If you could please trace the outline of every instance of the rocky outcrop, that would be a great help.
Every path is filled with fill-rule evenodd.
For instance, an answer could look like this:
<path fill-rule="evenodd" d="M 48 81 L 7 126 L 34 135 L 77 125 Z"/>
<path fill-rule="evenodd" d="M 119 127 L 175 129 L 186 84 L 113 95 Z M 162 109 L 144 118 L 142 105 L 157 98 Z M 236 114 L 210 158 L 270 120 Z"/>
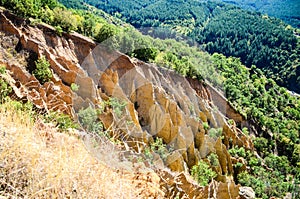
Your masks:
<path fill-rule="evenodd" d="M 240 187 L 240 192 L 239 190 L 240 198 L 243 199 L 254 199 L 255 197 L 255 193 L 251 187 Z"/>
<path fill-rule="evenodd" d="M 77 34 L 66 34 L 62 37 L 57 36 L 53 27 L 41 24 L 36 27 L 29 26 L 25 20 L 11 14 L 7 11 L 0 11 L 0 31 L 15 38 L 15 41 L 11 47 L 19 51 L 27 51 L 30 56 L 25 58 L 27 62 L 33 62 L 32 57 L 38 57 L 45 56 L 50 63 L 52 71 L 54 75 L 52 82 L 41 85 L 35 77 L 29 72 L 30 68 L 25 68 L 23 63 L 18 63 L 18 59 L 12 56 L 2 62 L 10 72 L 12 78 L 16 82 L 10 82 L 12 87 L 18 98 L 26 98 L 33 102 L 38 107 L 47 110 L 57 110 L 72 115 L 73 97 L 73 93 L 69 86 L 76 81 L 81 81 L 83 85 L 79 91 L 83 98 L 87 97 L 93 101 L 96 101 L 96 92 L 92 83 L 91 78 L 85 75 L 85 71 L 81 68 L 79 63 L 86 57 L 95 46 L 95 43 L 89 39 Z M 74 47 L 80 44 L 80 48 Z M 81 78 L 76 77 L 81 76 Z"/>
<path fill-rule="evenodd" d="M 239 198 L 240 186 L 236 185 L 231 182 L 222 182 L 212 181 L 209 186 L 203 187 L 200 186 L 188 176 L 183 173 L 180 173 L 175 175 L 167 171 L 161 171 L 159 173 L 161 180 L 161 188 L 164 192 L 167 198 L 178 198 L 176 197 L 183 198 L 198 199 L 209 198 L 218 199 L 235 198 Z"/>

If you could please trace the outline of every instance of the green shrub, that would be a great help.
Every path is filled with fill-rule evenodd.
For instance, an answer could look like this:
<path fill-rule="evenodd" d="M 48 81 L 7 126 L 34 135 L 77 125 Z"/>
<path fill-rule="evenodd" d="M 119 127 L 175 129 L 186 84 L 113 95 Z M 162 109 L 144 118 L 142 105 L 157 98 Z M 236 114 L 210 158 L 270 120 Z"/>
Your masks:
<path fill-rule="evenodd" d="M 243 127 L 245 128 L 242 128 L 242 131 L 245 135 L 249 135 L 249 131 L 247 127 Z"/>
<path fill-rule="evenodd" d="M 89 107 L 85 109 L 81 109 L 78 114 L 78 118 L 80 123 L 84 129 L 85 129 L 89 132 L 101 133 L 102 129 L 103 131 L 103 126 L 101 122 L 98 119 L 98 117 L 97 110 L 96 110 L 90 106 Z"/>
<path fill-rule="evenodd" d="M 12 88 L 9 85 L 5 80 L 1 78 L 1 75 L 5 74 L 6 68 L 4 66 L 0 66 L 0 102 L 4 102 L 2 101 L 12 92 Z"/>
<path fill-rule="evenodd" d="M 166 160 L 167 156 L 169 152 L 166 146 L 167 145 L 163 143 L 163 139 L 158 137 L 154 140 L 156 141 L 150 144 L 150 146 L 151 150 L 160 155 L 160 157 L 164 160 Z"/>
<path fill-rule="evenodd" d="M 196 181 L 202 186 L 206 186 L 213 178 L 217 176 L 217 174 L 211 169 L 207 163 L 202 160 L 200 160 L 197 165 L 194 165 L 191 170 L 191 174 Z"/>
<path fill-rule="evenodd" d="M 120 117 L 122 115 L 123 111 L 127 105 L 127 102 L 117 98 L 110 98 L 109 100 L 109 104 L 113 109 L 114 113 L 116 113 L 117 117 Z"/>
<path fill-rule="evenodd" d="M 116 37 L 118 30 L 116 27 L 110 24 L 104 24 L 96 35 L 95 38 L 97 42 L 102 43 L 106 46 L 108 50 L 112 50 L 118 48 L 119 46 L 119 44 L 116 38 Z"/>
<path fill-rule="evenodd" d="M 20 113 L 25 112 L 30 113 L 30 115 L 34 116 L 35 112 L 33 109 L 33 104 L 30 102 L 29 101 L 25 103 L 23 103 L 19 101 L 12 100 L 9 98 L 7 98 L 7 99 L 3 105 L 7 107 L 11 107 L 9 108 L 13 110 L 17 113 Z"/>
<path fill-rule="evenodd" d="M 243 172 L 238 175 L 238 182 L 243 186 L 247 186 L 252 187 L 255 191 L 257 197 L 268 198 L 267 195 L 266 193 L 265 195 L 266 186 L 265 182 L 261 179 L 249 174 L 250 173 L 244 172 Z"/>
<path fill-rule="evenodd" d="M 75 84 L 77 83 L 72 83 L 71 86 L 71 90 L 75 92 L 79 90 L 79 85 Z"/>
<path fill-rule="evenodd" d="M 68 130 L 69 129 L 75 129 L 79 127 L 78 124 L 74 122 L 70 116 L 62 113 L 56 112 L 52 112 L 48 114 L 44 117 L 45 122 L 50 122 L 57 126 L 59 130 L 64 131 Z"/>
<path fill-rule="evenodd" d="M 208 133 L 209 137 L 214 138 L 212 139 L 216 139 L 220 137 L 221 135 L 222 137 L 222 128 L 217 128 L 219 129 L 214 128 L 211 128 Z"/>
<path fill-rule="evenodd" d="M 149 47 L 145 47 L 143 48 L 137 49 L 133 52 L 136 58 L 140 59 L 144 61 L 150 61 L 154 60 L 158 53 L 158 50 L 154 48 Z"/>
<path fill-rule="evenodd" d="M 44 84 L 46 82 L 50 81 L 50 80 L 52 77 L 52 73 L 50 69 L 50 64 L 46 59 L 45 57 L 41 57 L 34 63 L 36 64 L 36 68 L 33 72 L 34 76 L 39 80 L 41 84 Z"/>
<path fill-rule="evenodd" d="M 173 149 L 168 149 L 166 144 L 163 143 L 163 139 L 158 137 L 157 137 L 154 142 L 150 143 L 150 146 L 145 148 L 144 153 L 147 159 L 151 162 L 153 161 L 153 157 L 152 152 L 156 153 L 157 154 L 161 157 L 163 161 L 165 161 L 168 155 L 172 150 Z"/>
<path fill-rule="evenodd" d="M 256 149 L 262 153 L 265 153 L 269 151 L 269 143 L 267 139 L 263 137 L 258 137 L 254 139 L 254 145 Z"/>
<path fill-rule="evenodd" d="M 73 15 L 72 11 L 64 8 L 59 7 L 55 7 L 53 10 L 53 25 L 57 26 L 63 28 L 61 29 L 67 32 L 76 31 L 78 27 L 78 21 L 75 15 Z"/>
<path fill-rule="evenodd" d="M 153 158 L 154 158 L 151 150 L 150 147 L 146 147 L 144 150 L 144 154 L 147 160 L 150 160 L 151 164 L 153 162 Z"/>
<path fill-rule="evenodd" d="M 103 42 L 108 39 L 112 37 L 116 34 L 116 28 L 112 25 L 108 24 L 104 24 L 101 28 L 98 33 L 95 37 L 96 41 L 100 43 Z"/>
<path fill-rule="evenodd" d="M 203 122 L 204 131 L 205 129 L 207 131 L 210 127 L 208 123 L 207 122 Z"/>
<path fill-rule="evenodd" d="M 230 119 L 227 121 L 229 123 L 227 124 L 234 125 L 235 121 L 234 123 L 234 120 Z"/>
<path fill-rule="evenodd" d="M 240 147 L 236 146 L 228 150 L 228 151 L 232 156 L 237 157 L 241 157 L 245 158 L 246 156 L 246 152 L 244 148 L 242 147 L 238 148 Z"/>
<path fill-rule="evenodd" d="M 212 153 L 207 157 L 210 162 L 211 165 L 214 166 L 218 166 L 219 164 L 218 155 L 214 153 Z"/>
<path fill-rule="evenodd" d="M 62 26 L 57 25 L 59 26 L 55 26 L 55 30 L 57 35 L 62 36 L 63 30 L 61 27 Z"/>

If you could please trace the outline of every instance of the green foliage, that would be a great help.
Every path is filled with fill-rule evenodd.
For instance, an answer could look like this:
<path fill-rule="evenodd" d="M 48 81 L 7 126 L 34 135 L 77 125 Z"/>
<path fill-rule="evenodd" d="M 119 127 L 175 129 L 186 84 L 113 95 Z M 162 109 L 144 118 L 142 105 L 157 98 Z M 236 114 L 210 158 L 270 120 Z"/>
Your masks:
<path fill-rule="evenodd" d="M 117 30 L 113 25 L 109 24 L 104 24 L 101 28 L 98 33 L 95 37 L 96 41 L 100 43 L 105 41 L 108 40 L 109 40 L 109 43 L 114 43 L 116 42 L 114 37 L 117 33 Z"/>
<path fill-rule="evenodd" d="M 45 7 L 49 7 L 52 9 L 58 5 L 57 1 L 55 0 L 2 0 L 1 2 L 0 0 L 0 5 L 12 10 L 18 15 L 24 17 L 39 17 L 43 14 L 44 10 Z"/>
<path fill-rule="evenodd" d="M 211 128 L 208 132 L 208 136 L 214 139 L 217 139 L 222 136 L 222 128 L 217 128 L 219 129 L 213 128 Z"/>
<path fill-rule="evenodd" d="M 244 148 L 242 147 L 238 148 L 240 147 L 236 146 L 228 150 L 228 151 L 232 156 L 237 157 L 241 157 L 245 158 L 246 157 L 246 153 Z"/>
<path fill-rule="evenodd" d="M 196 181 L 202 186 L 206 186 L 213 178 L 217 176 L 217 174 L 211 169 L 207 163 L 202 160 L 200 160 L 197 165 L 194 165 L 191 170 L 191 174 Z"/>
<path fill-rule="evenodd" d="M 24 103 L 19 101 L 13 100 L 9 98 L 5 98 L 0 104 L 0 106 L 8 111 L 12 111 L 17 115 L 22 115 L 25 113 L 28 117 L 29 121 L 32 122 L 36 121 L 37 115 L 36 110 L 35 112 L 34 107 L 32 103 L 28 101 Z"/>
<path fill-rule="evenodd" d="M 153 60 L 156 58 L 157 54 L 157 50 L 154 48 L 150 48 L 146 46 L 145 47 L 138 49 L 134 50 L 134 52 L 133 53 L 137 56 L 135 57 L 144 61 L 148 61 Z"/>
<path fill-rule="evenodd" d="M 85 109 L 81 109 L 78 113 L 78 116 L 79 122 L 82 126 L 85 129 L 89 132 L 101 133 L 102 129 L 103 131 L 103 126 L 101 122 L 99 121 L 98 116 L 97 110 L 96 110 L 90 106 L 89 107 Z"/>
<path fill-rule="evenodd" d="M 78 9 L 85 9 L 86 7 L 82 5 L 82 2 L 77 0 L 60 0 L 58 1 L 65 5 L 69 8 Z"/>
<path fill-rule="evenodd" d="M 145 148 L 144 153 L 146 158 L 152 162 L 154 157 L 153 156 L 152 152 L 156 153 L 157 154 L 161 157 L 164 162 L 169 154 L 171 153 L 173 149 L 170 148 L 168 149 L 166 144 L 163 143 L 163 139 L 158 137 L 156 137 L 154 141 L 155 142 L 150 143 L 150 146 Z"/>
<path fill-rule="evenodd" d="M 6 68 L 5 67 L 0 65 L 0 102 L 1 104 L 5 98 L 12 92 L 12 88 L 9 85 L 1 76 L 4 75 L 5 75 L 6 71 Z"/>
<path fill-rule="evenodd" d="M 209 161 L 212 166 L 218 166 L 219 164 L 218 155 L 216 153 L 212 153 L 207 157 Z"/>
<path fill-rule="evenodd" d="M 243 186 L 250 186 L 254 188 L 257 197 L 261 198 L 266 199 L 270 198 L 270 196 L 277 197 L 285 195 L 285 193 L 290 192 L 293 190 L 293 185 L 291 181 L 285 181 L 284 176 L 280 176 L 277 172 L 269 172 L 264 169 L 261 167 L 255 167 L 255 171 L 254 171 L 256 175 L 252 175 L 246 172 L 243 172 L 238 175 L 238 179 L 239 183 Z"/>
<path fill-rule="evenodd" d="M 75 84 L 77 83 L 72 83 L 70 87 L 71 87 L 71 90 L 75 92 L 79 90 L 79 85 Z"/>
<path fill-rule="evenodd" d="M 151 143 L 150 146 L 151 150 L 160 155 L 160 157 L 164 160 L 165 160 L 168 154 L 168 151 L 165 144 L 163 142 L 162 138 L 158 138 L 158 136 L 155 140 L 155 142 Z"/>
<path fill-rule="evenodd" d="M 289 162 L 286 156 L 278 156 L 273 154 L 269 154 L 264 160 L 266 165 L 270 168 L 276 170 L 280 172 L 281 174 L 286 176 L 287 174 L 291 173 L 292 168 L 291 167 Z"/>
<path fill-rule="evenodd" d="M 50 80 L 52 77 L 52 73 L 50 69 L 50 64 L 46 59 L 45 57 L 41 57 L 35 62 L 36 68 L 33 72 L 34 76 L 40 81 L 40 83 L 44 84 L 46 82 L 50 81 Z"/>
<path fill-rule="evenodd" d="M 296 90 L 300 88 L 300 71 L 298 66 L 299 54 L 299 42 L 293 34 L 294 30 L 277 20 L 260 14 L 247 12 L 215 2 L 175 1 L 162 1 L 156 2 L 152 0 L 134 1 L 118 1 L 97 2 L 97 7 L 103 7 L 112 14 L 123 17 L 137 27 L 146 26 L 158 26 L 162 27 L 147 33 L 166 40 L 154 39 L 143 35 L 131 27 L 124 25 L 118 27 L 111 24 L 118 24 L 115 18 L 91 7 L 87 11 L 81 10 L 68 10 L 54 1 L 35 0 L 36 4 L 32 5 L 32 0 L 2 0 L 0 4 L 14 11 L 20 15 L 37 18 L 57 27 L 59 34 L 65 31 L 69 32 L 75 30 L 88 36 L 96 37 L 97 41 L 111 40 L 111 46 L 131 56 L 135 56 L 146 61 L 152 61 L 163 67 L 172 69 L 184 76 L 200 80 L 204 78 L 220 89 L 224 88 L 227 97 L 231 105 L 249 120 L 261 127 L 258 131 L 259 136 L 254 142 L 257 151 L 269 168 L 264 167 L 261 160 L 242 148 L 234 148 L 229 151 L 233 156 L 245 158 L 250 169 L 245 173 L 238 175 L 238 181 L 243 185 L 253 187 L 260 197 L 266 198 L 272 196 L 283 197 L 285 192 L 292 191 L 291 184 L 287 177 L 296 178 L 300 160 L 299 134 L 300 130 L 300 103 L 299 98 L 292 96 L 284 89 L 279 87 L 274 81 L 263 76 L 264 73 L 278 82 Z M 83 127 L 89 131 L 102 132 L 102 126 L 97 116 L 98 112 L 90 107 L 78 113 L 79 120 Z M 165 158 L 169 150 L 161 140 L 155 140 L 154 144 L 145 150 L 146 156 L 152 156 L 151 152 L 155 151 Z M 237 56 L 241 59 L 225 56 L 218 54 L 211 56 L 195 47 L 189 47 L 186 43 L 177 41 L 188 37 L 189 45 L 196 41 L 200 42 L 202 48 L 212 53 L 216 51 L 221 52 L 228 56 Z M 206 183 L 211 179 L 213 172 L 207 168 L 208 174 L 201 170 L 206 163 L 202 161 L 194 168 L 194 175 L 198 179 L 198 173 L 204 173 L 204 179 L 197 180 Z M 126 104 L 116 99 L 111 99 L 106 103 L 113 108 L 117 116 L 121 116 Z M 48 81 L 51 74 L 48 70 L 35 70 L 41 77 L 41 82 Z M 221 136 L 215 128 L 208 132 L 213 137 Z M 211 164 L 216 165 L 216 157 L 213 155 L 208 157 Z M 47 61 L 36 62 L 47 69 Z M 202 123 L 206 131 L 210 129 L 208 123 Z M 271 155 L 276 148 L 278 156 Z M 70 1 L 77 8 L 78 2 Z M 252 68 L 248 70 L 242 63 Z M 62 124 L 69 124 L 62 119 Z M 79 4 L 87 9 L 85 4 Z M 22 5 L 15 6 L 21 1 Z M 181 32 L 184 36 L 176 34 Z M 139 14 L 142 9 L 143 15 Z M 242 20 L 243 24 L 238 22 Z"/>
<path fill-rule="evenodd" d="M 285 193 L 295 191 L 295 187 L 292 185 L 296 182 L 295 180 L 297 179 L 296 175 L 290 175 L 293 173 L 298 173 L 295 171 L 291 171 L 294 169 L 288 160 L 286 156 L 278 156 L 270 153 L 263 159 L 258 159 L 254 152 L 241 150 L 241 148 L 236 147 L 233 149 L 229 150 L 230 154 L 236 157 L 243 157 L 246 161 L 250 167 L 248 170 L 238 174 L 237 178 L 237 182 L 244 186 L 248 186 L 252 187 L 255 191 L 257 197 L 262 198 L 269 198 L 272 196 L 281 197 L 285 195 Z M 238 164 L 232 165 L 236 168 L 238 168 L 242 165 Z"/>
<path fill-rule="evenodd" d="M 160 157 L 164 160 L 166 160 L 167 156 L 169 152 L 166 146 L 167 145 L 163 143 L 163 139 L 158 137 L 157 137 L 154 142 L 150 144 L 150 149 L 154 152 L 160 155 Z"/>
<path fill-rule="evenodd" d="M 250 70 L 247 70 L 238 59 L 232 57 L 228 58 L 219 54 L 214 54 L 213 56 L 214 62 L 221 73 L 226 79 L 224 86 L 226 95 L 232 106 L 247 118 L 252 120 L 258 124 L 261 127 L 260 132 L 261 133 L 260 138 L 255 139 L 254 143 L 262 157 L 268 152 L 272 152 L 275 146 L 275 142 L 277 142 L 277 149 L 280 156 L 282 155 L 287 156 L 294 165 L 299 161 L 299 156 L 293 154 L 296 147 L 300 142 L 299 136 L 300 128 L 300 102 L 299 98 L 290 95 L 285 89 L 281 88 L 272 80 L 267 78 L 260 73 L 262 72 L 254 67 Z M 270 132 L 274 133 L 273 137 L 264 138 L 263 135 L 268 135 Z"/>
<path fill-rule="evenodd" d="M 23 103 L 19 101 L 9 99 L 5 102 L 4 106 L 10 107 L 12 109 L 18 113 L 18 114 L 23 112 L 30 113 L 28 114 L 32 116 L 32 119 L 34 119 L 35 111 L 33 109 L 33 104 L 30 102 L 29 101 L 25 103 Z"/>
<path fill-rule="evenodd" d="M 235 121 L 234 123 L 234 120 L 230 119 L 228 120 L 228 124 L 233 125 L 234 125 Z"/>
<path fill-rule="evenodd" d="M 262 137 L 258 137 L 254 139 L 254 144 L 255 148 L 261 152 L 262 153 L 266 153 L 270 151 L 270 145 L 268 144 L 268 140 L 266 138 Z"/>
<path fill-rule="evenodd" d="M 245 135 L 249 135 L 249 132 L 247 127 L 243 127 L 245 128 L 242 128 L 242 131 Z"/>
<path fill-rule="evenodd" d="M 77 20 L 76 15 L 75 15 L 69 10 L 63 8 L 57 7 L 56 6 L 53 10 L 53 20 L 52 24 L 57 27 L 60 27 L 67 32 L 69 32 L 73 30 L 77 30 L 78 25 L 79 21 Z"/>
<path fill-rule="evenodd" d="M 253 11 L 254 10 L 262 13 L 266 13 L 271 16 L 279 18 L 292 25 L 295 27 L 300 28 L 300 18 L 298 6 L 299 6 L 299 2 L 295 1 L 291 1 L 271 0 L 267 1 L 261 0 L 223 0 L 223 2 L 227 2 L 238 6 L 248 10 Z"/>
<path fill-rule="evenodd" d="M 70 116 L 59 112 L 50 112 L 50 113 L 43 116 L 43 120 L 47 123 L 51 123 L 55 125 L 58 129 L 62 131 L 66 131 L 71 128 L 73 129 L 79 127 L 78 124 L 73 121 Z M 21 103 L 23 102 L 7 99 L 4 104 L 1 105 L 13 110 L 18 114 L 22 114 L 27 113 L 30 117 L 31 121 L 35 121 L 38 116 L 39 116 L 34 107 L 33 103 L 32 103 L 28 101 L 25 103 Z"/>
<path fill-rule="evenodd" d="M 300 71 L 297 67 L 299 58 L 299 42 L 297 38 L 294 34 L 294 29 L 285 24 L 281 21 L 255 12 L 248 12 L 233 6 L 219 2 L 213 1 L 171 1 L 167 0 L 157 1 L 146 0 L 125 2 L 120 0 L 109 0 L 101 2 L 94 0 L 88 0 L 87 2 L 113 15 L 117 13 L 125 20 L 133 25 L 137 28 L 160 27 L 142 31 L 146 33 L 163 39 L 167 38 L 186 39 L 189 44 L 199 43 L 201 47 L 211 53 L 218 52 L 230 56 L 240 57 L 243 64 L 249 67 L 255 65 L 263 70 L 266 75 L 273 78 L 278 83 L 296 91 L 300 91 L 300 78 L 298 78 Z M 173 67 L 178 67 L 182 68 L 181 64 L 173 63 Z M 185 75 L 184 70 L 181 74 Z"/>
<path fill-rule="evenodd" d="M 61 27 L 62 26 L 57 25 L 59 26 L 55 26 L 55 28 L 57 35 L 62 36 L 63 30 Z"/>
<path fill-rule="evenodd" d="M 2 0 L 0 4 L 10 9 L 14 9 L 16 14 L 20 16 L 34 16 L 38 14 L 38 8 L 35 4 L 34 0 Z M 41 1 L 37 1 L 37 3 L 41 3 Z"/>
<path fill-rule="evenodd" d="M 55 125 L 60 131 L 67 131 L 69 129 L 74 129 L 79 128 L 79 125 L 73 121 L 71 117 L 68 115 L 58 112 L 51 112 L 48 114 L 46 114 L 44 118 L 45 122 L 51 123 Z"/>
<path fill-rule="evenodd" d="M 146 147 L 144 150 L 144 154 L 146 159 L 150 161 L 152 164 L 153 162 L 154 156 L 153 155 L 150 147 Z"/>
<path fill-rule="evenodd" d="M 113 108 L 113 110 L 117 117 L 120 117 L 125 109 L 126 105 L 127 107 L 127 102 L 117 98 L 110 98 L 108 104 L 109 105 Z"/>
<path fill-rule="evenodd" d="M 203 122 L 203 126 L 204 130 L 208 131 L 210 127 L 208 123 L 207 122 Z"/>

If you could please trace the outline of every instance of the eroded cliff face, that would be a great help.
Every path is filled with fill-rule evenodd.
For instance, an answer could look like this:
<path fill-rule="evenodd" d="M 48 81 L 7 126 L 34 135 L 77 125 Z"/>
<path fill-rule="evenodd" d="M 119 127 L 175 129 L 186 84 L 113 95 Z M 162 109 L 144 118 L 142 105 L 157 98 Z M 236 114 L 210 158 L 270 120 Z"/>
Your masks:
<path fill-rule="evenodd" d="M 142 153 L 145 147 L 157 137 L 161 138 L 170 150 L 168 156 L 163 160 L 156 156 L 154 163 L 158 167 L 164 165 L 177 172 L 185 172 L 202 159 L 208 162 L 207 156 L 212 153 L 216 153 L 219 164 L 213 167 L 217 174 L 216 180 L 206 187 L 200 187 L 187 178 L 184 174 L 176 175 L 166 172 L 160 172 L 162 186 L 165 186 L 166 192 L 169 197 L 181 194 L 191 198 L 206 198 L 210 197 L 223 198 L 235 198 L 239 196 L 239 186 L 235 185 L 232 179 L 234 172 L 232 162 L 237 160 L 229 155 L 227 149 L 234 145 L 242 146 L 248 149 L 254 149 L 251 140 L 233 125 L 229 125 L 225 117 L 214 105 L 210 91 L 203 85 L 197 82 L 197 88 L 183 77 L 171 71 L 129 57 L 119 52 L 110 52 L 100 45 L 96 45 L 92 40 L 75 33 L 58 36 L 53 28 L 46 25 L 29 26 L 27 22 L 12 15 L 5 11 L 0 11 L 0 27 L 2 43 L 1 47 L 0 64 L 5 65 L 8 71 L 4 78 L 13 88 L 15 96 L 20 99 L 30 100 L 39 108 L 47 110 L 58 110 L 71 115 L 76 118 L 76 113 L 81 109 L 90 106 L 97 108 L 105 101 L 111 98 L 116 98 L 126 103 L 125 109 L 118 115 L 114 109 L 106 109 L 99 117 L 106 130 L 111 130 L 115 137 L 121 137 L 126 139 L 126 144 L 138 153 Z M 30 63 L 36 58 L 44 55 L 50 63 L 54 76 L 51 81 L 42 85 L 31 73 Z M 8 44 L 15 49 L 20 57 L 9 56 L 9 51 L 4 44 Z M 69 88 L 72 83 L 78 84 L 79 88 L 75 93 Z M 217 128 L 221 134 L 217 136 L 207 129 L 207 124 L 217 132 Z"/>

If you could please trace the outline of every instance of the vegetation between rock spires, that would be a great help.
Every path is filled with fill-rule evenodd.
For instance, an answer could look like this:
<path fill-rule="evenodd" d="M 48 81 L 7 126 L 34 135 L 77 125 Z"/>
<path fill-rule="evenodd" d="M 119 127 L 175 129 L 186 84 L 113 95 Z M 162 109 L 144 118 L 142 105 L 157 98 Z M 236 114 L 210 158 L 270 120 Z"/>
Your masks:
<path fill-rule="evenodd" d="M 70 87 L 71 87 L 72 91 L 76 92 L 77 91 L 79 90 L 79 85 L 78 85 L 74 83 L 72 83 Z"/>
<path fill-rule="evenodd" d="M 46 82 L 50 81 L 50 80 L 52 77 L 52 73 L 50 69 L 50 64 L 46 59 L 45 57 L 42 57 L 35 61 L 36 68 L 33 72 L 33 73 L 38 80 L 43 84 Z"/>
<path fill-rule="evenodd" d="M 75 122 L 73 120 L 70 116 L 62 113 L 56 112 L 50 112 L 50 113 L 45 115 L 44 117 L 44 121 L 47 123 L 51 123 L 52 124 L 60 130 L 60 131 L 65 132 L 71 129 L 78 129 L 79 127 L 79 125 Z"/>
<path fill-rule="evenodd" d="M 79 122 L 83 127 L 83 128 L 89 132 L 100 133 L 102 130 L 103 132 L 103 126 L 101 123 L 98 118 L 98 114 L 97 110 L 96 110 L 90 106 L 89 107 L 85 109 L 81 109 L 78 113 L 78 116 Z"/>
<path fill-rule="evenodd" d="M 0 65 L 0 102 L 3 102 L 4 98 L 8 96 L 12 91 L 12 89 L 8 84 L 3 78 L 2 76 L 5 75 L 6 69 L 5 67 Z"/>
<path fill-rule="evenodd" d="M 218 175 L 210 168 L 209 164 L 208 164 L 202 160 L 200 160 L 196 166 L 195 164 L 191 170 L 191 174 L 198 183 L 203 186 L 206 186 L 211 180 L 212 179 Z"/>
<path fill-rule="evenodd" d="M 106 103 L 106 105 L 111 106 L 113 110 L 113 111 L 116 115 L 117 117 L 121 117 L 122 114 L 125 109 L 125 108 L 127 105 L 128 104 L 124 101 L 120 99 L 112 97 L 113 98 L 109 98 L 109 99 Z"/>
<path fill-rule="evenodd" d="M 156 137 L 154 141 L 155 142 L 150 143 L 150 146 L 145 148 L 144 150 L 144 154 L 147 160 L 151 162 L 149 163 L 153 163 L 154 157 L 152 153 L 154 153 L 158 154 L 163 161 L 165 161 L 167 157 L 173 150 L 172 148 L 167 148 L 167 145 L 163 143 L 163 139 L 158 137 Z"/>

